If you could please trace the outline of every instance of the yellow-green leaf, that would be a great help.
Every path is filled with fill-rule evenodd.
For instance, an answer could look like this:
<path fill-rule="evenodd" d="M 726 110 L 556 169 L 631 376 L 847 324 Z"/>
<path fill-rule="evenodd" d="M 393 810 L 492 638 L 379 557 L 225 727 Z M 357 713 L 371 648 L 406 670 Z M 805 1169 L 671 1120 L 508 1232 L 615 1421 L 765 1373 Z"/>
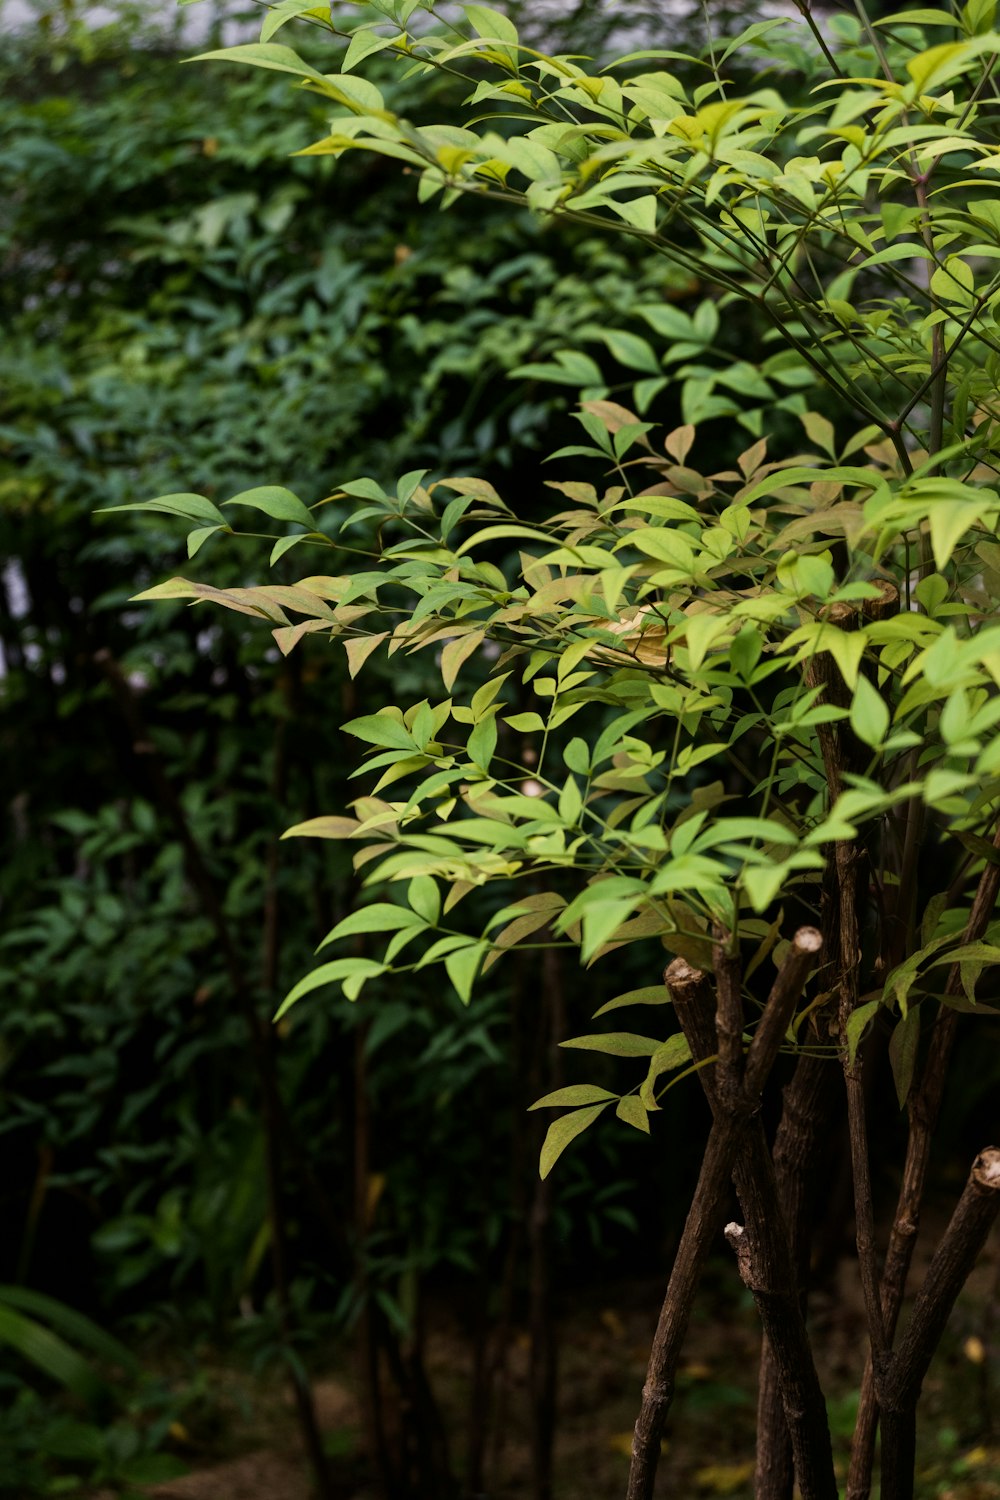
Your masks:
<path fill-rule="evenodd" d="M 561 1154 L 574 1139 L 596 1121 L 607 1106 L 607 1103 L 599 1103 L 585 1108 L 578 1109 L 553 1121 L 548 1130 L 540 1153 L 539 1174 L 542 1179 L 547 1177 Z"/>

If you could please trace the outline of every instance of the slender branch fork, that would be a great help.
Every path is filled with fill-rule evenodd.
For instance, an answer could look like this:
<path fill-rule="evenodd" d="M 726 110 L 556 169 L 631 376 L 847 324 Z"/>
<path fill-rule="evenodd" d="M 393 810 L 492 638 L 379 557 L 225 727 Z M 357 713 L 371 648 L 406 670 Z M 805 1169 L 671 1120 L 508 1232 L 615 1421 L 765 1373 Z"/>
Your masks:
<path fill-rule="evenodd" d="M 836 1500 L 837 1490 L 825 1410 L 802 1318 L 788 1238 L 778 1202 L 773 1168 L 759 1117 L 760 1097 L 792 1018 L 807 975 L 817 962 L 823 939 L 816 929 L 803 928 L 795 935 L 764 1008 L 763 1015 L 745 1057 L 743 1047 L 742 975 L 729 933 L 715 934 L 716 1006 L 714 1017 L 710 978 L 679 958 L 664 974 L 695 1061 L 717 1055 L 716 1068 L 699 1070 L 714 1117 L 696 1190 L 682 1235 L 653 1343 L 633 1445 L 626 1500 L 651 1500 L 662 1432 L 674 1392 L 678 1360 L 703 1264 L 721 1229 L 731 1177 L 735 1179 L 747 1225 L 745 1255 L 741 1247 L 740 1260 L 777 1357 L 782 1393 L 804 1500 Z"/>

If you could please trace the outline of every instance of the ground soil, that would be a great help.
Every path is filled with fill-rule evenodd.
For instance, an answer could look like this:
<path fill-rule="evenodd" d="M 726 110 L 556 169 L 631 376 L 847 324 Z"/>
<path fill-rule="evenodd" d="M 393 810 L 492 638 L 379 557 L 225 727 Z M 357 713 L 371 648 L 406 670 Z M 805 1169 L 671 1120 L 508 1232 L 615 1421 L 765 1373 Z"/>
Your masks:
<path fill-rule="evenodd" d="M 575 1296 L 560 1319 L 560 1393 L 554 1500 L 614 1500 L 623 1493 L 632 1426 L 662 1285 L 659 1281 L 612 1285 Z M 728 1265 L 721 1263 L 709 1269 L 690 1334 L 661 1464 L 663 1494 L 688 1497 L 727 1495 L 742 1500 L 751 1495 L 754 1384 L 758 1342 L 752 1306 Z M 922 1412 L 918 1494 L 924 1500 L 1000 1500 L 1000 1247 L 995 1237 L 954 1313 L 945 1339 L 926 1384 Z M 177 1449 L 192 1465 L 188 1476 L 150 1489 L 150 1500 L 311 1500 L 288 1393 L 222 1365 L 218 1373 L 223 1410 L 229 1411 L 210 1443 Z M 863 1320 L 854 1265 L 846 1260 L 828 1286 L 813 1297 L 812 1317 L 841 1468 L 846 1457 L 864 1343 Z M 526 1418 L 529 1396 L 527 1335 L 514 1331 L 499 1397 L 501 1438 L 489 1458 L 489 1500 L 528 1500 L 531 1490 Z M 349 1500 L 374 1500 L 348 1355 L 343 1365 L 316 1380 L 318 1413 L 342 1492 Z M 456 1430 L 460 1432 L 470 1375 L 465 1334 L 442 1314 L 428 1350 L 435 1388 Z M 924 1236 L 924 1259 L 933 1246 L 934 1232 Z"/>

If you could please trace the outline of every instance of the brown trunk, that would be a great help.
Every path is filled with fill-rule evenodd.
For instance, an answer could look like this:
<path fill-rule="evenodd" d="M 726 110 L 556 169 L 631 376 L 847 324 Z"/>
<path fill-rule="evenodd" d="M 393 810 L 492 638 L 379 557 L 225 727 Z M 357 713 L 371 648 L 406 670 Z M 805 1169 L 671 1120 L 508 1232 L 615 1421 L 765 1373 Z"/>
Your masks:
<path fill-rule="evenodd" d="M 749 1121 L 736 1161 L 734 1179 L 746 1227 L 733 1226 L 741 1277 L 753 1295 L 774 1366 L 802 1500 L 837 1500 L 838 1493 L 825 1400 L 813 1360 L 788 1233 L 780 1207 L 772 1162 L 759 1119 Z"/>
<path fill-rule="evenodd" d="M 652 1345 L 639 1415 L 635 1427 L 626 1500 L 652 1500 L 662 1433 L 674 1394 L 679 1358 L 705 1260 L 722 1227 L 730 1191 L 729 1182 L 743 1124 L 739 1119 L 729 1117 L 713 1122 L 692 1204 L 686 1219 Z"/>
<path fill-rule="evenodd" d="M 627 1500 L 651 1500 L 662 1429 L 672 1400 L 679 1356 L 700 1274 L 728 1198 L 728 1179 L 736 1169 L 753 1229 L 747 1237 L 748 1252 L 758 1263 L 746 1269 L 756 1287 L 762 1319 L 775 1345 L 786 1416 L 801 1469 L 800 1484 L 806 1500 L 836 1500 L 837 1492 L 824 1405 L 814 1369 L 796 1289 L 790 1249 L 778 1206 L 772 1168 L 758 1114 L 760 1095 L 786 1033 L 808 971 L 817 963 L 822 939 L 815 929 L 799 930 L 773 986 L 744 1061 L 741 987 L 738 957 L 725 934 L 718 934 L 715 950 L 717 985 L 715 1024 L 712 1020 L 709 978 L 679 958 L 664 976 L 696 1061 L 718 1052 L 716 1068 L 698 1073 L 715 1115 L 692 1205 L 684 1229 L 656 1331 L 633 1444 Z"/>
<path fill-rule="evenodd" d="M 529 1242 L 530 1420 L 532 1464 L 532 1500 L 551 1500 L 553 1489 L 553 1451 L 556 1420 L 557 1370 L 557 1348 L 551 1272 L 551 1218 L 553 1186 L 551 1177 L 543 1180 L 536 1175 L 528 1231 Z M 566 1031 L 564 1002 L 558 952 L 548 947 L 542 957 L 542 1002 L 539 1008 L 539 1030 L 531 1069 L 535 1098 L 562 1086 L 561 1053 L 557 1044 Z"/>
<path fill-rule="evenodd" d="M 940 1112 L 957 1025 L 957 1012 L 942 1006 L 933 1028 L 922 1074 L 908 1101 L 909 1134 L 903 1176 L 882 1275 L 881 1296 L 889 1342 L 894 1336 L 918 1231 L 933 1135 Z M 868 1500 L 871 1490 L 879 1412 L 873 1364 L 870 1357 L 864 1372 L 846 1490 L 846 1500 Z M 1000 866 L 988 861 L 980 878 L 962 940 L 964 944 L 980 940 L 992 916 L 1000 889 Z M 944 993 L 956 996 L 962 993 L 962 973 L 956 964 L 949 972 Z M 1000 826 L 994 836 L 994 848 L 1000 849 Z"/>
<path fill-rule="evenodd" d="M 829 1059 L 805 1054 L 798 1059 L 793 1077 L 784 1090 L 782 1115 L 775 1138 L 773 1157 L 778 1202 L 787 1228 L 796 1282 L 804 1314 L 811 1244 L 810 1226 L 821 1174 L 820 1165 L 835 1108 L 837 1071 Z M 757 1452 L 755 1474 L 755 1500 L 792 1500 L 794 1477 L 792 1449 L 784 1413 L 777 1367 L 766 1336 L 761 1349 L 757 1417 Z"/>
<path fill-rule="evenodd" d="M 781 1416 L 804 1500 L 836 1500 L 837 1490 L 826 1409 L 807 1334 L 793 1253 L 779 1198 L 776 1176 L 759 1115 L 754 1112 L 747 1120 L 735 1160 L 733 1178 L 747 1226 L 730 1225 L 726 1233 L 736 1252 L 741 1275 L 754 1296 L 773 1366 Z M 822 937 L 812 928 L 798 932 L 770 995 L 747 1056 L 745 1074 L 746 1104 L 754 1105 L 785 1034 L 807 972 L 818 960 Z M 690 982 L 671 985 L 676 1011 L 696 1061 L 711 1056 L 712 1032 L 707 986 Z M 716 1119 L 727 1110 L 712 1074 L 704 1068 L 699 1075 Z M 720 1045 L 718 1070 L 726 1067 Z"/>
<path fill-rule="evenodd" d="M 354 1035 L 353 1100 L 353 1147 L 355 1261 L 354 1276 L 361 1309 L 357 1325 L 355 1355 L 365 1440 L 370 1462 L 377 1477 L 380 1494 L 387 1500 L 398 1492 L 399 1480 L 386 1429 L 376 1319 L 371 1305 L 369 1282 L 365 1260 L 365 1243 L 371 1215 L 370 1194 L 370 1139 L 366 1052 L 367 1027 L 359 1024 Z"/>
<path fill-rule="evenodd" d="M 913 1314 L 885 1376 L 881 1403 L 883 1427 L 881 1477 L 881 1500 L 913 1500 L 916 1420 L 916 1410 L 924 1377 L 942 1337 L 955 1300 L 967 1280 L 1000 1210 L 1000 1147 L 983 1150 L 973 1164 L 967 1184 L 927 1272 L 915 1302 Z"/>

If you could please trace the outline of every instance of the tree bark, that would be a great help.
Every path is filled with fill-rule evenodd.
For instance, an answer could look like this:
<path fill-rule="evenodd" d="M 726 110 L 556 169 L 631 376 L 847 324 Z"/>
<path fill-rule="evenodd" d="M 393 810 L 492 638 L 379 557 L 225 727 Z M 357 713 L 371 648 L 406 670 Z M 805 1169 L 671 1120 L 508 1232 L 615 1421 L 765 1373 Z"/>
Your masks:
<path fill-rule="evenodd" d="M 647 1374 L 633 1440 L 630 1472 L 626 1493 L 627 1500 L 652 1500 L 663 1427 L 674 1395 L 677 1367 L 702 1269 L 711 1246 L 721 1230 L 726 1210 L 730 1178 L 744 1121 L 729 1116 L 712 1124 L 695 1193 L 683 1230 L 651 1348 Z"/>
<path fill-rule="evenodd" d="M 1000 1210 L 1000 1148 L 989 1147 L 974 1161 L 966 1186 L 920 1288 L 908 1326 L 885 1374 L 882 1404 L 881 1500 L 913 1500 L 915 1455 L 916 1411 L 923 1382 L 958 1295 L 968 1278 Z"/>
<path fill-rule="evenodd" d="M 803 1500 L 836 1500 L 837 1492 L 826 1409 L 806 1329 L 790 1237 L 780 1203 L 775 1171 L 758 1113 L 747 1118 L 734 1163 L 734 1181 L 747 1226 L 730 1225 L 726 1235 L 735 1249 L 742 1278 L 753 1294 L 772 1359 L 784 1430 L 787 1434 Z M 817 962 L 823 939 L 814 928 L 798 931 L 774 984 L 746 1057 L 745 1100 L 754 1107 L 788 1028 L 807 973 Z M 712 1039 L 706 988 L 689 981 L 672 988 L 676 1011 L 696 1061 L 711 1055 Z M 717 1120 L 729 1107 L 721 1097 L 708 1069 L 698 1074 Z"/>
<path fill-rule="evenodd" d="M 893 1340 L 916 1240 L 933 1136 L 942 1104 L 950 1057 L 957 1028 L 957 1013 L 944 1005 L 934 1023 L 923 1073 L 908 1102 L 909 1133 L 903 1175 L 882 1275 L 881 1298 L 888 1340 Z M 864 1371 L 846 1490 L 846 1500 L 870 1500 L 879 1410 L 871 1356 Z M 980 940 L 992 918 L 1000 889 L 1000 865 L 987 861 L 981 876 L 962 938 L 963 944 Z M 958 996 L 962 991 L 961 971 L 956 964 L 949 972 L 945 987 L 945 996 Z M 993 847 L 1000 850 L 1000 826 L 993 839 Z"/>
<path fill-rule="evenodd" d="M 829 1059 L 805 1054 L 799 1058 L 792 1080 L 784 1090 L 782 1114 L 775 1139 L 773 1157 L 778 1201 L 788 1232 L 795 1277 L 804 1316 L 811 1244 L 810 1227 L 812 1209 L 817 1196 L 821 1148 L 827 1136 L 836 1096 L 837 1071 Z M 762 1345 L 759 1377 L 757 1419 L 757 1453 L 754 1484 L 756 1500 L 792 1500 L 794 1476 L 792 1449 L 785 1419 L 777 1368 L 768 1339 Z"/>
<path fill-rule="evenodd" d="M 837 1500 L 838 1493 L 825 1400 L 816 1370 L 804 1317 L 789 1236 L 779 1202 L 773 1166 L 760 1120 L 750 1121 L 736 1160 L 735 1183 L 747 1227 L 739 1232 L 746 1253 L 738 1258 L 742 1278 L 754 1297 L 775 1370 L 802 1500 Z"/>
<path fill-rule="evenodd" d="M 715 1023 L 711 1019 L 711 991 L 708 977 L 678 958 L 664 976 L 696 1062 L 719 1050 L 715 1073 L 699 1072 L 714 1116 L 702 1167 L 656 1331 L 633 1444 L 627 1500 L 651 1500 L 661 1434 L 673 1395 L 678 1359 L 703 1263 L 718 1229 L 727 1194 L 727 1179 L 735 1171 L 738 1191 L 745 1193 L 745 1213 L 754 1228 L 748 1237 L 749 1253 L 758 1260 L 753 1279 L 764 1325 L 780 1349 L 778 1360 L 787 1420 L 792 1431 L 804 1500 L 836 1500 L 837 1490 L 824 1405 L 801 1313 L 787 1237 L 778 1207 L 771 1162 L 758 1113 L 761 1092 L 786 1032 L 808 971 L 816 963 L 823 939 L 815 929 L 799 930 L 769 996 L 744 1062 L 739 963 L 723 933 L 716 942 L 717 1006 Z"/>
<path fill-rule="evenodd" d="M 553 1187 L 551 1178 L 542 1180 L 536 1176 L 529 1219 L 529 1295 L 530 1359 L 529 1382 L 531 1404 L 529 1416 L 532 1463 L 532 1500 L 551 1500 L 553 1489 L 553 1464 L 558 1374 L 558 1352 L 553 1303 L 551 1221 Z M 544 997 L 539 1016 L 540 1027 L 534 1051 L 535 1097 L 559 1087 L 562 1081 L 562 1056 L 558 1044 L 565 1031 L 565 1008 L 558 951 L 546 947 L 541 960 Z"/>

